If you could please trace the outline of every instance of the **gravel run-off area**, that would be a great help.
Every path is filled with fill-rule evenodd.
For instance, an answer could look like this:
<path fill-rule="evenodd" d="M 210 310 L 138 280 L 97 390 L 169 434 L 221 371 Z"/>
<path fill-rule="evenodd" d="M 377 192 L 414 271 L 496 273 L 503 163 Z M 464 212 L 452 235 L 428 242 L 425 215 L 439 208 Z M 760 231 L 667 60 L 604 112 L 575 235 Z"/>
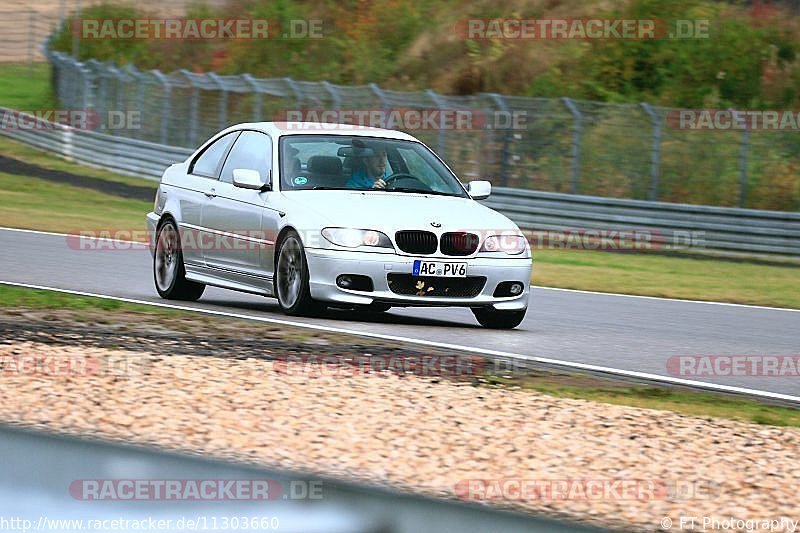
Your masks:
<path fill-rule="evenodd" d="M 796 489 L 800 474 L 800 430 L 756 425 L 727 420 L 686 416 L 666 412 L 552 397 L 529 391 L 419 375 L 361 371 L 351 366 L 328 366 L 255 355 L 253 350 L 237 351 L 236 345 L 214 346 L 213 341 L 203 340 L 203 354 L 178 343 L 166 350 L 104 332 L 103 341 L 82 343 L 50 323 L 51 333 L 39 322 L 17 317 L 5 323 L 0 340 L 0 423 L 204 454 L 277 468 L 383 485 L 445 498 L 455 498 L 632 531 L 659 531 L 663 517 L 695 516 L 742 520 L 800 518 Z M 50 361 L 51 366 L 25 367 L 24 360 Z M 353 350 L 321 341 L 326 350 Z"/>

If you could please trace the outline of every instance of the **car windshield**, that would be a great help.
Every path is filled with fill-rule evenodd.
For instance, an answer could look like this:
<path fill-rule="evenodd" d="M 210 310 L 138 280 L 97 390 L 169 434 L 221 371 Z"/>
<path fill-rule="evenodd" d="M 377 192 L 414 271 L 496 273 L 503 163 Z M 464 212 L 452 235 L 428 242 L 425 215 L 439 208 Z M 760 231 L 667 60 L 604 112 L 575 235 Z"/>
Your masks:
<path fill-rule="evenodd" d="M 437 157 L 421 143 L 412 141 L 373 137 L 338 135 L 292 135 L 281 138 L 280 171 L 282 190 L 323 190 L 328 189 L 377 190 L 408 193 L 420 193 L 466 197 L 465 190 L 457 179 Z"/>

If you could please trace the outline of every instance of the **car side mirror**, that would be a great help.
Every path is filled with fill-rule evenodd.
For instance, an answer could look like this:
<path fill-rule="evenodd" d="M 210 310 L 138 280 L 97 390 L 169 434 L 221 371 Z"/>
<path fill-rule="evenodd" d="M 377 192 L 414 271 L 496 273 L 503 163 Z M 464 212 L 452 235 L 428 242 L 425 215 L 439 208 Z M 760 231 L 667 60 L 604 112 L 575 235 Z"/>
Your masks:
<path fill-rule="evenodd" d="M 491 183 L 488 181 L 470 181 L 467 186 L 467 191 L 473 199 L 477 200 L 481 200 L 485 199 L 489 197 L 491 193 Z"/>
<path fill-rule="evenodd" d="M 246 169 L 238 168 L 233 170 L 233 182 L 234 186 L 246 189 L 258 190 L 262 191 L 268 189 L 269 183 L 261 178 L 259 171 L 252 169 Z"/>

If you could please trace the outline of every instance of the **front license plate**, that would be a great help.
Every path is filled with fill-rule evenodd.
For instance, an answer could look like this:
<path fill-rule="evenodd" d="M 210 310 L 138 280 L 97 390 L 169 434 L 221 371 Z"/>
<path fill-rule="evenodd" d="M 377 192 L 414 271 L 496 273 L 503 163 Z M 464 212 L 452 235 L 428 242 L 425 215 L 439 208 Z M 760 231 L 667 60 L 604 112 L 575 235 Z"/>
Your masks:
<path fill-rule="evenodd" d="M 414 260 L 412 274 L 415 276 L 429 276 L 452 277 L 466 277 L 467 273 L 467 262 L 454 263 L 450 262 L 439 262 Z"/>

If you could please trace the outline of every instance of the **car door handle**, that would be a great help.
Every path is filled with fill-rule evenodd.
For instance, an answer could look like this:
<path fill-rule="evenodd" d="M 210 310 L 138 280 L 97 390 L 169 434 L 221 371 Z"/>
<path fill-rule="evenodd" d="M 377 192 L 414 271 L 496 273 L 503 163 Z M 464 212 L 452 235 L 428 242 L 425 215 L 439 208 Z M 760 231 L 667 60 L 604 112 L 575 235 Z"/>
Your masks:
<path fill-rule="evenodd" d="M 212 188 L 204 193 L 207 197 L 212 198 L 217 196 L 214 188 Z"/>

